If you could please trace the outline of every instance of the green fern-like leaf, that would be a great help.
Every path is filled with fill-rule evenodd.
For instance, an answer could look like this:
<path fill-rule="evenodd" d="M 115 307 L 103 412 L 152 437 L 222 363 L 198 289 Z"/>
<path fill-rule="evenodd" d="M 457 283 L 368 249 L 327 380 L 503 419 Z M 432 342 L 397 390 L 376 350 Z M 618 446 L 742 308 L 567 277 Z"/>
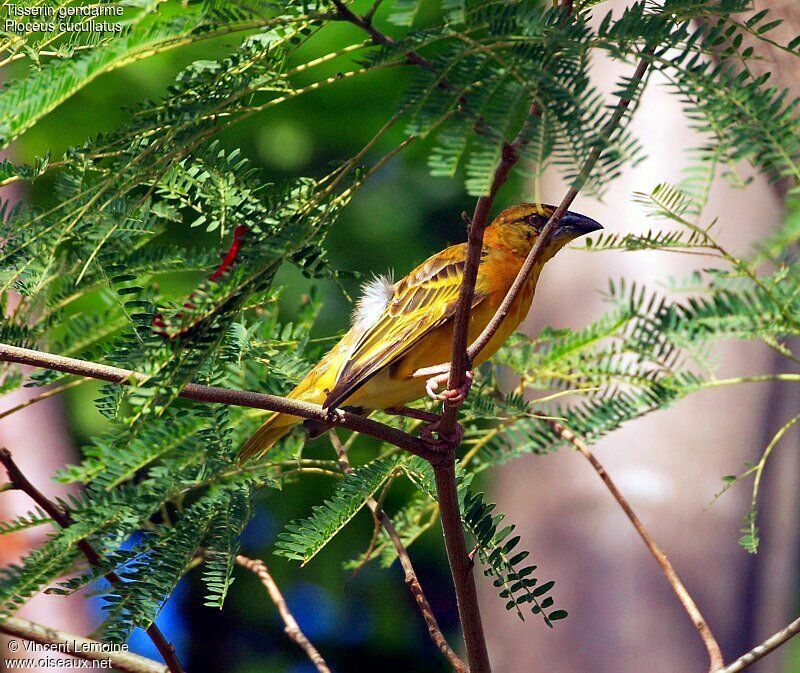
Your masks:
<path fill-rule="evenodd" d="M 345 476 L 330 500 L 314 507 L 312 515 L 306 519 L 291 522 L 279 536 L 276 545 L 276 553 L 305 564 L 313 558 L 357 513 L 397 467 L 399 459 L 392 457 L 378 459 L 355 469 L 353 473 Z"/>

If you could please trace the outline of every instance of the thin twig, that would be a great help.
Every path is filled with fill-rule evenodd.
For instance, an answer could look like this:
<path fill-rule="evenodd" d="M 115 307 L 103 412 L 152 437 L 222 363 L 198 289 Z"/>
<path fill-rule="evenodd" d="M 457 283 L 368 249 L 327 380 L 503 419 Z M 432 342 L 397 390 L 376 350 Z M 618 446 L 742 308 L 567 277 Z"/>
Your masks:
<path fill-rule="evenodd" d="M 631 522 L 638 533 L 657 562 L 670 585 L 700 635 L 709 656 L 711 673 L 724 669 L 724 661 L 719 645 L 702 614 L 684 585 L 664 552 L 655 542 L 627 501 L 618 489 L 604 468 L 585 443 L 568 428 L 556 420 L 547 420 L 548 425 L 561 437 L 568 442 L 588 460 Z"/>
<path fill-rule="evenodd" d="M 367 501 L 367 505 L 386 532 L 394 546 L 404 572 L 404 580 L 416 602 L 426 624 L 431 638 L 436 645 L 450 662 L 454 669 L 460 673 L 467 673 L 469 670 L 461 658 L 452 650 L 443 634 L 424 592 L 412 564 L 408 553 L 390 519 L 374 498 L 370 497 Z M 330 434 L 331 441 L 337 453 L 342 470 L 348 474 L 353 472 L 347 454 L 347 450 L 334 430 Z"/>
<path fill-rule="evenodd" d="M 25 492 L 60 528 L 67 528 L 73 524 L 71 516 L 50 500 L 30 482 L 15 463 L 9 450 L 4 447 L 0 447 L 0 462 L 5 467 L 10 481 L 16 489 Z M 172 673 L 184 673 L 183 668 L 177 657 L 173 646 L 166 638 L 154 622 L 145 630 Z M 84 538 L 75 544 L 92 566 L 99 567 L 103 566 L 100 554 Z M 105 573 L 105 577 L 113 586 L 121 586 L 124 582 L 113 570 Z"/>
<path fill-rule="evenodd" d="M 423 410 L 405 406 L 395 407 L 384 410 L 384 413 L 422 421 L 428 423 L 432 423 L 439 420 L 439 415 L 434 413 Z"/>
<path fill-rule="evenodd" d="M 382 0 L 374 0 L 373 4 L 369 10 L 363 15 L 363 20 L 370 24 L 372 21 L 378 9 L 382 3 Z"/>
<path fill-rule="evenodd" d="M 290 639 L 302 648 L 319 673 L 332 673 L 330 669 L 319 652 L 303 633 L 289 609 L 283 596 L 270 574 L 266 565 L 262 560 L 254 559 L 241 555 L 236 555 L 237 564 L 255 574 L 267 591 L 285 625 L 284 631 Z"/>
<path fill-rule="evenodd" d="M 346 6 L 342 0 L 332 0 L 333 4 L 336 8 L 340 19 L 350 23 L 360 28 L 365 31 L 376 45 L 388 47 L 393 47 L 397 45 L 397 41 L 378 30 L 372 23 L 370 16 L 364 17 L 360 17 Z M 430 70 L 436 70 L 435 64 L 412 49 L 404 53 L 409 64 L 417 65 Z M 453 86 L 443 80 L 439 83 L 446 88 Z"/>
<path fill-rule="evenodd" d="M 50 388 L 32 397 L 28 398 L 16 405 L 10 408 L 0 412 L 0 420 L 10 415 L 39 402 L 59 394 L 84 383 L 90 379 L 84 378 L 79 378 L 62 385 Z"/>
<path fill-rule="evenodd" d="M 279 412 L 343 427 L 373 436 L 429 460 L 435 454 L 420 439 L 391 426 L 338 409 L 327 410 L 318 405 L 271 395 L 190 383 L 179 393 L 180 397 L 197 401 L 247 407 Z M 17 363 L 64 372 L 125 385 L 145 383 L 149 378 L 142 374 L 111 366 L 17 347 L 0 343 L 0 361 Z"/>
<path fill-rule="evenodd" d="M 46 646 L 56 646 L 58 652 L 66 653 L 88 661 L 108 662 L 107 666 L 128 673 L 168 673 L 169 669 L 163 664 L 130 652 L 108 648 L 107 644 L 77 635 L 65 632 L 24 619 L 12 616 L 3 618 L 0 622 L 0 632 Z"/>
<path fill-rule="evenodd" d="M 720 670 L 718 673 L 738 673 L 746 669 L 754 663 L 773 651 L 800 633 L 800 617 L 786 627 L 755 647 L 751 650 L 726 667 Z"/>

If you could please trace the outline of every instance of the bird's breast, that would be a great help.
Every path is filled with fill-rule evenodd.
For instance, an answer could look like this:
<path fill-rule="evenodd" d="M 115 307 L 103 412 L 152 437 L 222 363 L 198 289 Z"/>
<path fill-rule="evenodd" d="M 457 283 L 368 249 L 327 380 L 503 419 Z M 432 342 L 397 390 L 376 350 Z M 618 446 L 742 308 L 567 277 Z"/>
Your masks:
<path fill-rule="evenodd" d="M 493 336 L 481 352 L 476 356 L 474 366 L 480 365 L 491 357 L 507 340 L 525 318 L 531 306 L 539 271 L 535 269 L 531 276 L 525 284 L 510 306 L 507 314 Z M 492 293 L 480 307 L 482 311 L 476 311 L 473 320 L 475 324 L 470 326 L 469 342 L 473 342 L 494 317 L 506 296 L 521 266 L 520 262 L 510 279 L 508 272 L 496 291 Z"/>

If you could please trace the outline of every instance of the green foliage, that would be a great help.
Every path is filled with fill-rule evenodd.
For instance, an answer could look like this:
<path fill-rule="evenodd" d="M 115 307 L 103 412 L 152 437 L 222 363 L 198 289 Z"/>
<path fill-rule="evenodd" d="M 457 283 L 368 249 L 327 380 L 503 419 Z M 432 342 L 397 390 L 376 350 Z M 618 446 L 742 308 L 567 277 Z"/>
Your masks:
<path fill-rule="evenodd" d="M 726 223 L 702 222 L 709 178 L 731 163 L 746 160 L 767 176 L 784 179 L 795 198 L 800 181 L 797 103 L 749 66 L 757 56 L 746 41 L 760 40 L 800 57 L 800 38 L 781 45 L 772 37 L 777 21 L 763 11 L 753 15 L 745 0 L 640 0 L 614 16 L 593 0 L 578 0 L 571 15 L 547 2 L 388 0 L 373 20 L 394 23 L 393 40 L 362 44 L 360 34 L 342 50 L 315 54 L 314 36 L 333 29 L 336 7 L 328 1 L 135 3 L 119 36 L 40 34 L 3 47 L 20 69 L 0 93 L 0 142 L 5 145 L 21 137 L 98 76 L 153 56 L 226 36 L 223 54 L 183 66 L 157 100 L 138 101 L 123 122 L 74 146 L 20 164 L 0 163 L 0 184 L 47 182 L 47 199 L 2 207 L 2 341 L 133 369 L 149 377 L 128 387 L 102 386 L 94 405 L 109 424 L 57 478 L 84 486 L 83 496 L 60 503 L 75 522 L 0 576 L 0 607 L 8 613 L 38 591 L 74 592 L 114 570 L 126 581 L 107 590 L 105 634 L 116 641 L 151 623 L 176 585 L 201 559 L 207 606 L 222 607 L 231 584 L 239 537 L 252 515 L 251 498 L 258 487 L 278 488 L 315 470 L 342 478 L 331 497 L 280 533 L 276 553 L 306 563 L 334 539 L 373 494 L 396 494 L 394 475 L 406 474 L 415 488 L 390 513 L 403 544 L 413 546 L 436 521 L 438 510 L 429 466 L 380 446 L 374 458 L 345 476 L 336 462 L 302 457 L 302 439 L 292 434 L 259 463 L 237 465 L 236 450 L 263 418 L 257 411 L 189 404 L 177 394 L 190 381 L 285 395 L 327 348 L 311 336 L 322 304 L 312 288 L 290 324 L 279 317 L 276 272 L 287 264 L 312 281 L 337 279 L 342 272 L 329 261 L 327 236 L 342 211 L 392 155 L 414 138 L 424 138 L 430 174 L 463 180 L 470 195 L 486 194 L 503 148 L 519 131 L 526 142 L 518 167 L 537 174 L 554 164 L 568 181 L 588 179 L 588 189 L 599 195 L 625 165 L 634 165 L 644 150 L 627 129 L 641 91 L 626 77 L 615 88 L 632 103 L 611 134 L 608 101 L 590 77 L 590 63 L 598 49 L 626 63 L 644 58 L 666 77 L 704 140 L 694 154 L 697 164 L 681 186 L 663 184 L 634 198 L 649 216 L 667 221 L 664 228 L 594 237 L 588 250 L 678 250 L 709 257 L 709 267 L 684 283 L 689 293 L 661 293 L 620 281 L 609 284 L 607 313 L 579 330 L 544 330 L 534 341 L 517 334 L 477 378 L 478 394 L 464 406 L 465 445 L 458 473 L 463 523 L 501 597 L 521 618 L 527 606 L 549 626 L 564 617 L 509 524 L 472 486 L 477 473 L 515 458 L 555 450 L 563 443 L 546 419 L 554 416 L 589 443 L 713 384 L 713 345 L 725 338 L 759 340 L 796 363 L 789 339 L 800 334 L 799 212 L 795 207 L 784 226 L 749 255 L 735 256 L 720 244 L 715 233 Z M 367 82 L 384 68 L 409 73 L 397 100 L 381 100 L 385 116 L 362 152 L 334 163 L 328 172 L 278 177 L 257 171 L 235 146 L 235 126 L 307 94 L 324 96 L 346 79 Z M 377 558 L 388 567 L 397 554 L 383 532 L 352 568 Z M 52 523 L 36 510 L 0 525 L 3 534 Z M 104 558 L 99 568 L 86 568 L 77 545 L 85 539 Z M 742 544 L 757 548 L 756 489 Z M 74 376 L 38 372 L 27 384 L 73 384 Z M 0 393 L 24 384 L 19 368 L 7 367 Z M 512 393 L 500 385 L 499 366 L 519 384 Z M 600 153 L 600 163 L 590 177 L 582 174 L 586 159 Z M 385 121 L 403 139 L 403 145 L 378 130 Z M 21 302 L 10 311 L 12 292 Z"/>
<path fill-rule="evenodd" d="M 148 535 L 132 557 L 124 562 L 118 572 L 124 581 L 107 600 L 106 609 L 109 615 L 105 630 L 105 637 L 113 642 L 125 642 L 132 627 L 147 628 L 155 618 L 166 599 L 173 590 L 196 554 L 198 539 L 210 541 L 215 545 L 220 542 L 220 526 L 233 526 L 233 536 L 240 532 L 249 510 L 239 504 L 231 510 L 231 499 L 238 496 L 224 488 L 210 489 L 210 491 L 186 510 L 185 514 L 172 527 L 162 529 Z M 213 605 L 221 604 L 230 583 L 230 576 L 237 545 L 226 540 L 227 549 L 212 547 L 209 565 L 203 574 L 209 591 L 208 602 Z M 169 553 L 156 553 L 160 548 L 169 547 Z"/>
<path fill-rule="evenodd" d="M 500 597 L 506 600 L 506 610 L 514 610 L 519 618 L 525 620 L 521 606 L 529 605 L 532 613 L 540 616 L 548 626 L 553 627 L 552 622 L 567 617 L 565 610 L 551 610 L 555 600 L 547 595 L 554 586 L 554 581 L 539 582 L 533 575 L 537 566 L 523 564 L 531 552 L 517 548 L 521 537 L 512 535 L 516 526 L 509 524 L 498 530 L 505 517 L 503 514 L 494 514 L 495 505 L 484 502 L 482 494 L 471 491 L 469 487 L 473 476 L 467 472 L 458 475 L 458 493 L 463 525 L 465 529 L 473 538 L 479 560 L 486 566 L 484 572 L 485 576 L 493 578 L 493 585 L 498 588 Z M 417 457 L 406 462 L 403 467 L 408 477 L 431 499 L 437 499 L 433 473 L 429 464 Z"/>
<path fill-rule="evenodd" d="M 438 517 L 438 504 L 431 499 L 426 493 L 418 491 L 398 510 L 391 513 L 391 520 L 403 545 L 407 548 L 413 544 L 431 527 Z M 358 557 L 343 564 L 346 569 L 358 570 L 372 559 L 378 559 L 382 568 L 389 568 L 398 557 L 396 547 L 390 539 L 383 528 L 380 529 L 379 537 L 369 549 Z"/>
<path fill-rule="evenodd" d="M 44 511 L 37 507 L 34 511 L 14 518 L 10 520 L 0 522 L 0 534 L 4 534 L 11 533 L 49 523 L 52 521 L 48 515 Z"/>
<path fill-rule="evenodd" d="M 304 564 L 311 560 L 357 513 L 374 494 L 397 467 L 398 458 L 390 457 L 375 460 L 354 470 L 352 474 L 346 474 L 331 499 L 313 508 L 313 514 L 306 519 L 292 522 L 286 526 L 286 531 L 279 536 L 275 553 L 300 561 Z"/>
<path fill-rule="evenodd" d="M 464 519 L 465 525 L 475 538 L 481 560 L 487 566 L 484 575 L 496 578 L 492 581 L 495 587 L 502 588 L 499 594 L 501 598 L 507 599 L 506 610 L 515 609 L 520 619 L 525 619 L 520 606 L 528 604 L 533 614 L 541 614 L 546 624 L 551 627 L 553 621 L 567 617 L 565 610 L 553 610 L 548 612 L 554 603 L 554 599 L 547 595 L 554 585 L 552 580 L 537 585 L 538 581 L 532 574 L 536 569 L 535 565 L 521 565 L 530 555 L 529 551 L 517 549 L 520 536 L 512 536 L 515 527 L 512 523 L 499 530 L 498 526 L 504 520 L 504 514 L 493 515 L 494 505 L 485 503 L 481 494 L 466 492 L 464 498 Z"/>

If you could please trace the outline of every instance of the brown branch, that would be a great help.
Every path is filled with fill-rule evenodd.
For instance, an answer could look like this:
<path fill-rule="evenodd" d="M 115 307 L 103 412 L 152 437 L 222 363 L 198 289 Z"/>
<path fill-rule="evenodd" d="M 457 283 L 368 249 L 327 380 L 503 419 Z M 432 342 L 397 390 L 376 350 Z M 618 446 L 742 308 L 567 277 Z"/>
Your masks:
<path fill-rule="evenodd" d="M 437 459 L 430 461 L 434 470 L 445 545 L 454 585 L 470 670 L 474 673 L 487 673 L 491 670 L 474 580 L 472 559 L 468 555 L 458 502 L 455 471 L 455 451 L 457 447 L 455 440 Z M 532 120 L 542 114 L 535 101 L 531 106 L 527 117 L 514 140 L 503 145 L 500 163 L 495 171 L 488 194 L 478 199 L 468 229 L 467 253 L 455 318 L 451 362 L 449 368 L 448 387 L 455 390 L 461 386 L 472 360 L 467 351 L 469 316 L 479 267 L 484 235 L 494 198 L 519 160 L 520 152 L 528 142 L 527 133 Z M 445 406 L 438 428 L 440 438 L 453 437 L 458 413 L 458 405 Z"/>
<path fill-rule="evenodd" d="M 488 194 L 478 198 L 468 232 L 468 248 L 462 285 L 456 310 L 451 361 L 434 367 L 444 372 L 449 371 L 448 388 L 456 389 L 462 385 L 466 371 L 475 357 L 486 345 L 499 328 L 542 253 L 545 244 L 585 183 L 601 156 L 605 144 L 616 130 L 631 102 L 635 92 L 645 75 L 654 49 L 647 47 L 629 82 L 630 96 L 623 95 L 601 132 L 598 141 L 582 167 L 577 178 L 543 229 L 506 296 L 490 322 L 473 344 L 467 347 L 469 313 L 475 287 L 484 233 L 495 196 L 506 181 L 512 169 L 519 159 L 519 152 L 527 143 L 527 131 L 533 119 L 541 115 L 541 111 L 536 102 L 532 103 L 527 117 L 514 140 L 504 144 L 500 161 L 495 170 Z M 397 45 L 397 41 L 373 27 L 371 13 L 361 17 L 348 8 L 342 0 L 332 0 L 340 20 L 346 21 L 364 30 L 376 45 L 391 47 Z M 445 409 L 439 428 L 442 435 L 451 435 L 457 418 L 458 408 L 454 406 Z M 428 69 L 435 69 L 435 65 L 413 50 L 406 53 L 409 62 Z M 560 6 L 571 13 L 573 4 L 572 0 L 560 0 Z M 440 84 L 446 88 L 453 86 L 444 78 Z"/>
<path fill-rule="evenodd" d="M 631 102 L 635 91 L 646 74 L 652 49 L 648 48 L 638 64 L 630 81 L 629 87 L 630 95 L 621 97 L 614 111 L 602 130 L 597 143 L 580 170 L 579 175 L 545 225 L 517 275 L 511 287 L 490 321 L 475 341 L 467 348 L 468 322 L 488 215 L 497 191 L 505 182 L 511 170 L 518 160 L 519 149 L 525 145 L 526 126 L 522 128 L 513 142 L 504 146 L 501 160 L 495 171 L 489 193 L 479 198 L 469 230 L 468 249 L 463 281 L 456 312 L 451 362 L 449 368 L 449 389 L 457 389 L 463 382 L 466 371 L 476 356 L 490 341 L 508 314 L 513 303 L 524 287 L 553 232 L 585 183 L 601 156 L 603 147 L 616 130 Z M 452 405 L 444 411 L 440 428 L 446 436 L 451 433 L 457 418 L 458 408 Z M 526 124 L 541 113 L 535 103 L 531 107 Z"/>
<path fill-rule="evenodd" d="M 561 437 L 567 441 L 588 460 L 631 522 L 658 564 L 681 604 L 697 630 L 706 648 L 710 662 L 710 672 L 714 673 L 724 669 L 724 660 L 719 646 L 702 614 L 664 552 L 655 542 L 627 501 L 618 489 L 604 468 L 585 443 L 568 428 L 556 420 L 546 419 L 546 423 Z"/>
<path fill-rule="evenodd" d="M 343 427 L 380 439 L 428 460 L 436 455 L 419 439 L 394 427 L 338 409 L 327 410 L 318 405 L 271 395 L 190 383 L 183 388 L 179 395 L 184 398 L 201 402 L 216 403 L 275 411 Z M 147 382 L 148 377 L 132 371 L 107 365 L 85 361 L 4 344 L 0 344 L 0 361 L 10 362 L 59 371 L 124 385 Z"/>
<path fill-rule="evenodd" d="M 438 461 L 432 461 L 435 479 L 444 539 L 454 585 L 469 667 L 472 673 L 487 673 L 491 671 L 481 617 L 473 571 L 474 564 L 468 553 L 460 513 L 455 472 L 455 450 L 451 449 Z"/>
<path fill-rule="evenodd" d="M 160 663 L 130 652 L 103 649 L 104 643 L 68 633 L 24 619 L 15 617 L 4 617 L 0 623 L 0 632 L 46 646 L 57 646 L 57 651 L 90 661 L 108 662 L 107 666 L 128 673 L 168 673 L 169 669 Z"/>
<path fill-rule="evenodd" d="M 488 212 L 498 189 L 504 183 L 517 159 L 514 144 L 524 138 L 526 130 L 524 125 L 514 142 L 505 146 L 488 195 L 479 199 L 470 229 L 464 279 L 457 307 L 452 356 L 449 371 L 449 387 L 454 390 L 462 385 L 468 365 L 486 345 L 499 328 L 539 259 L 549 238 L 585 183 L 601 156 L 603 147 L 617 129 L 633 97 L 647 70 L 652 49 L 647 48 L 629 83 L 630 95 L 623 95 L 602 131 L 597 143 L 584 164 L 577 178 L 543 229 L 503 301 L 490 322 L 471 346 L 466 348 L 468 321 Z M 438 462 L 432 461 L 435 474 L 446 547 L 456 589 L 462 626 L 467 647 L 468 661 L 473 672 L 490 670 L 472 573 L 472 565 L 468 557 L 459 512 L 454 469 L 455 445 L 452 445 L 446 456 Z M 444 410 L 439 428 L 441 437 L 452 437 L 459 409 L 452 406 Z M 534 105 L 524 124 L 529 124 L 538 110 Z"/>
<path fill-rule="evenodd" d="M 427 458 L 434 468 L 445 543 L 454 584 L 470 670 L 474 673 L 489 673 L 490 667 L 477 598 L 472 562 L 467 553 L 456 488 L 455 469 L 455 441 L 441 451 Z M 503 145 L 501 161 L 495 172 L 488 194 L 478 199 L 469 229 L 467 259 L 455 319 L 453 346 L 448 384 L 450 389 L 458 388 L 462 383 L 471 358 L 467 351 L 468 325 L 469 313 L 475 286 L 484 232 L 496 193 L 506 181 L 511 170 L 519 159 L 519 152 L 526 142 L 527 131 L 534 117 L 540 114 L 538 106 L 534 103 L 527 118 L 513 142 Z M 392 46 L 397 43 L 379 32 L 367 21 L 351 12 L 340 0 L 332 0 L 341 17 L 366 31 L 377 45 Z M 456 406 L 444 410 L 439 427 L 440 437 L 453 437 L 458 411 Z M 408 61 L 430 69 L 432 64 L 415 52 L 407 52 Z M 439 85 L 449 89 L 450 83 L 443 79 Z"/>
<path fill-rule="evenodd" d="M 390 519 L 374 498 L 370 497 L 367 501 L 367 505 L 386 532 L 394 546 L 404 572 L 404 580 L 416 602 L 426 624 L 431 638 L 435 644 L 450 662 L 454 669 L 460 673 L 468 673 L 469 669 L 460 657 L 452 650 L 443 634 L 424 592 L 412 564 L 408 553 Z M 342 470 L 348 474 L 353 472 L 347 454 L 347 450 L 334 430 L 330 434 L 331 441 L 337 453 Z"/>
<path fill-rule="evenodd" d="M 16 464 L 7 448 L 3 447 L 0 450 L 0 462 L 5 467 L 10 481 L 15 488 L 24 492 L 61 528 L 67 528 L 73 524 L 71 516 L 50 500 L 29 481 Z M 156 624 L 153 623 L 145 630 L 158 650 L 171 673 L 184 673 L 183 668 L 177 657 L 173 646 L 166 638 Z M 102 560 L 99 553 L 84 539 L 78 541 L 76 546 L 92 566 L 102 567 Z M 125 582 L 115 573 L 111 571 L 105 574 L 105 578 L 114 586 L 120 586 Z"/>
<path fill-rule="evenodd" d="M 466 370 L 470 368 L 473 357 L 468 354 L 467 347 L 469 320 L 481 255 L 485 230 L 488 224 L 489 214 L 498 191 L 506 182 L 511 171 L 519 160 L 520 152 L 528 143 L 527 132 L 532 120 L 541 115 L 541 111 L 536 103 L 532 103 L 525 122 L 512 142 L 503 144 L 500 162 L 495 170 L 488 193 L 478 199 L 468 229 L 467 252 L 462 283 L 456 309 L 448 387 L 452 390 L 459 388 L 464 382 Z M 457 419 L 458 406 L 448 406 L 444 411 L 439 429 L 444 436 L 451 434 Z"/>
<path fill-rule="evenodd" d="M 384 412 L 390 415 L 395 415 L 422 421 L 426 423 L 434 423 L 439 420 L 439 414 L 434 413 L 419 409 L 404 406 L 385 409 Z"/>
<path fill-rule="evenodd" d="M 746 669 L 754 663 L 773 651 L 785 643 L 800 632 L 800 617 L 786 627 L 755 647 L 751 650 L 726 667 L 717 672 L 720 673 L 738 673 Z"/>
<path fill-rule="evenodd" d="M 456 311 L 451 362 L 449 366 L 449 389 L 457 389 L 462 385 L 466 371 L 475 357 L 488 343 L 497 331 L 510 310 L 513 303 L 524 287 L 553 232 L 587 180 L 602 154 L 604 146 L 617 129 L 632 100 L 633 96 L 646 73 L 653 50 L 647 47 L 635 70 L 628 88 L 630 94 L 622 96 L 600 134 L 598 141 L 586 160 L 573 184 L 542 230 L 513 283 L 495 314 L 476 340 L 467 348 L 469 318 L 488 215 L 498 190 L 506 181 L 510 172 L 519 159 L 519 152 L 527 143 L 526 135 L 528 126 L 541 112 L 536 103 L 532 104 L 527 118 L 514 141 L 504 145 L 501 160 L 495 170 L 489 192 L 478 200 L 468 233 L 468 247 L 463 280 Z M 451 434 L 457 418 L 458 406 L 450 406 L 444 410 L 439 430 L 446 436 Z"/>
<path fill-rule="evenodd" d="M 304 651 L 319 673 L 332 673 L 330 669 L 319 652 L 303 633 L 289 609 L 283 596 L 270 574 L 266 565 L 262 560 L 254 559 L 241 555 L 236 555 L 237 564 L 255 574 L 267 591 L 270 598 L 276 607 L 285 625 L 284 630 L 288 637 L 292 640 Z"/>
<path fill-rule="evenodd" d="M 363 20 L 369 24 L 371 24 L 374 17 L 377 11 L 382 3 L 382 0 L 374 0 L 373 4 L 369 10 L 363 15 Z"/>
<path fill-rule="evenodd" d="M 459 618 L 462 628 L 469 667 L 472 672 L 490 673 L 490 667 L 473 573 L 473 560 L 467 552 L 458 499 L 455 472 L 455 444 L 444 443 L 444 448 L 436 451 L 433 459 L 428 459 L 434 471 L 445 545 L 456 595 Z M 403 415 L 417 411 L 402 408 L 394 412 Z M 422 416 L 417 416 L 422 420 L 431 420 Z"/>
<path fill-rule="evenodd" d="M 372 23 L 372 10 L 364 17 L 360 17 L 346 6 L 342 0 L 332 0 L 333 4 L 336 8 L 340 19 L 350 23 L 360 28 L 365 31 L 376 45 L 388 47 L 393 47 L 397 45 L 397 41 L 377 29 Z M 404 53 L 409 64 L 418 65 L 426 69 L 432 70 L 436 70 L 436 65 L 412 49 Z M 444 79 L 439 83 L 445 88 L 452 88 L 451 84 Z M 374 9 L 377 10 L 377 2 Z"/>

